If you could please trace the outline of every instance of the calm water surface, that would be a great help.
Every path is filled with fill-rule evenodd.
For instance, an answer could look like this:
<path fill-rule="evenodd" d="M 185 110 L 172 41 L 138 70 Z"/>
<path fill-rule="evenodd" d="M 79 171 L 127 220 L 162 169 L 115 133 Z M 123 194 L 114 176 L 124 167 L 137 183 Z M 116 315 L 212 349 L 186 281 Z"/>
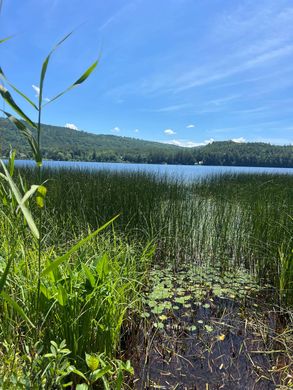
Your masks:
<path fill-rule="evenodd" d="M 130 171 L 134 172 L 141 171 L 166 175 L 187 180 L 202 178 L 211 175 L 216 175 L 226 173 L 260 173 L 293 174 L 293 168 L 279 168 L 257 167 L 242 167 L 220 166 L 186 165 L 168 165 L 146 164 L 107 163 L 84 162 L 52 161 L 44 161 L 44 166 L 54 168 L 64 168 L 86 170 L 102 170 L 125 171 Z M 17 160 L 15 165 L 22 166 L 33 166 L 36 164 L 32 161 L 24 160 Z"/>

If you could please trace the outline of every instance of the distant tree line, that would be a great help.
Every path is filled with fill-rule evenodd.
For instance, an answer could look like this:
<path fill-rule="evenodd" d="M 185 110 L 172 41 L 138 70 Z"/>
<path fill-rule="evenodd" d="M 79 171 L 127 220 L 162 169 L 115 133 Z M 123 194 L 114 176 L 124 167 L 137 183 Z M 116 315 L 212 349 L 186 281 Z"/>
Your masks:
<path fill-rule="evenodd" d="M 50 160 L 112 162 L 146 163 L 161 164 L 176 164 L 191 165 L 195 164 L 214 165 L 241 166 L 293 167 L 293 145 L 279 146 L 262 143 L 237 143 L 230 141 L 215 142 L 201 147 L 191 148 L 186 148 L 160 143 L 110 135 L 98 135 L 56 126 L 43 125 L 42 140 L 43 157 Z M 16 148 L 18 158 L 27 159 L 33 158 L 29 146 L 24 142 L 19 133 L 11 123 L 0 117 L 0 154 L 3 158 L 8 156 L 11 147 Z"/>

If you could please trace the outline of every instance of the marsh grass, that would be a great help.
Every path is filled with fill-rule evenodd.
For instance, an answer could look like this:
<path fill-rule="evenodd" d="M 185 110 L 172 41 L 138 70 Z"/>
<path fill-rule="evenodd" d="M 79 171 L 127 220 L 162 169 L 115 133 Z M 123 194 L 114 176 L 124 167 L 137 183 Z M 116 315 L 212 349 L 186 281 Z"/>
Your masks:
<path fill-rule="evenodd" d="M 86 171 L 59 169 L 45 169 L 44 174 L 50 194 L 46 206 L 48 229 L 55 230 L 54 239 L 66 240 L 66 234 L 79 234 L 87 224 L 93 228 L 106 221 L 113 215 L 121 213 L 114 227 L 131 242 L 137 240 L 143 243 L 153 239 L 157 246 L 155 261 L 175 265 L 188 261 L 192 264 L 220 264 L 223 269 L 242 266 L 258 277 L 260 285 L 271 284 L 279 288 L 281 278 L 290 279 L 282 282 L 284 293 L 292 287 L 292 275 L 289 268 L 292 245 L 293 177 L 289 175 L 250 174 L 226 175 L 209 178 L 196 182 L 188 183 L 162 176 L 139 172 Z M 33 180 L 33 173 L 25 168 L 21 173 L 28 181 Z"/>
<path fill-rule="evenodd" d="M 225 275 L 237 267 L 242 268 L 256 278 L 258 284 L 266 288 L 268 284 L 281 293 L 275 295 L 282 298 L 282 304 L 290 305 L 292 301 L 292 278 L 290 257 L 292 248 L 292 176 L 250 175 L 229 175 L 215 177 L 198 182 L 188 183 L 142 172 L 138 173 L 101 171 L 93 172 L 61 169 L 55 170 L 45 168 L 42 173 L 49 193 L 44 200 L 41 269 L 67 251 L 89 233 L 105 223 L 113 215 L 120 214 L 112 230 L 93 239 L 73 253 L 70 259 L 41 278 L 39 307 L 37 311 L 38 247 L 23 221 L 23 215 L 16 213 L 9 200 L 10 193 L 2 194 L 1 214 L 1 230 L 0 265 L 2 271 L 8 258 L 13 258 L 12 269 L 7 280 L 6 291 L 29 316 L 31 323 L 39 322 L 39 340 L 45 353 L 53 340 L 60 344 L 64 339 L 70 352 L 70 363 L 86 371 L 85 353 L 105 353 L 113 359 L 124 352 L 120 349 L 121 333 L 130 314 L 140 311 L 141 301 L 140 292 L 151 274 L 147 273 L 154 263 L 160 268 L 168 266 L 174 274 L 184 265 L 195 272 L 206 267 L 216 267 L 220 275 Z M 20 358 L 26 348 L 33 357 L 37 352 L 35 333 L 29 322 L 12 306 L 1 300 L 1 329 L 2 351 L 5 345 L 13 346 L 18 370 L 28 370 L 27 362 Z M 35 182 L 38 172 L 30 169 L 21 169 L 14 172 L 15 181 L 24 192 Z M 33 215 L 37 211 L 38 205 L 34 196 L 27 203 Z M 11 371 L 11 360 L 3 360 L 2 371 Z M 80 379 L 69 373 L 75 382 Z"/>

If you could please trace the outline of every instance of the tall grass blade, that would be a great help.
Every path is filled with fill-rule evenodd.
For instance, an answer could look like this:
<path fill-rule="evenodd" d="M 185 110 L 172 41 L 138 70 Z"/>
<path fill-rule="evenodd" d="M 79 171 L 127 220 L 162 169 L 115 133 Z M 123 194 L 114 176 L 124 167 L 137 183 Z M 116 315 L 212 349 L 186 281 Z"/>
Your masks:
<path fill-rule="evenodd" d="M 12 36 L 8 36 L 10 37 L 7 37 L 3 39 L 0 40 L 0 44 L 3 43 L 12 38 Z"/>
<path fill-rule="evenodd" d="M 26 114 L 22 111 L 20 107 L 16 104 L 11 95 L 7 89 L 1 85 L 0 86 L 0 93 L 2 97 L 11 108 L 23 119 L 31 126 L 34 128 L 36 128 L 36 126 Z"/>
<path fill-rule="evenodd" d="M 27 140 L 32 150 L 36 163 L 40 166 L 42 163 L 42 157 L 40 149 L 38 144 L 35 138 L 30 130 L 19 120 L 9 113 L 2 110 L 0 110 L 1 111 L 6 115 L 9 120 L 13 123 L 24 136 Z"/>
<path fill-rule="evenodd" d="M 0 284 L 0 293 L 1 293 L 5 285 L 8 274 L 12 263 L 13 258 L 11 255 L 10 258 L 9 258 L 4 271 L 2 277 L 1 275 Z"/>
<path fill-rule="evenodd" d="M 12 177 L 14 173 L 15 163 L 16 150 L 11 150 L 9 154 L 8 169 L 11 177 Z"/>
<path fill-rule="evenodd" d="M 1 174 L 1 177 L 4 177 L 8 182 L 17 202 L 28 224 L 33 235 L 38 239 L 39 239 L 39 232 L 34 221 L 32 216 L 28 208 L 22 202 L 22 198 L 20 193 L 16 185 L 10 175 L 5 165 L 1 159 L 0 162 L 5 173 L 5 175 Z"/>
<path fill-rule="evenodd" d="M 30 104 L 37 110 L 38 110 L 38 108 L 34 102 L 27 96 L 23 93 L 10 82 L 5 75 L 1 67 L 0 68 L 0 78 L 1 78 L 16 92 L 21 96 Z"/>
<path fill-rule="evenodd" d="M 30 189 L 30 190 L 27 191 L 21 200 L 21 204 L 25 204 L 26 201 L 38 190 L 40 186 L 38 185 L 32 185 Z"/>
<path fill-rule="evenodd" d="M 113 222 L 120 216 L 118 215 L 117 215 L 109 221 L 92 233 L 88 235 L 88 236 L 81 240 L 75 245 L 67 252 L 63 255 L 54 260 L 48 267 L 43 270 L 42 275 L 45 275 L 55 270 L 58 266 L 69 258 L 71 254 L 75 252 L 81 247 L 103 230 Z"/>
<path fill-rule="evenodd" d="M 50 52 L 43 63 L 40 78 L 40 82 L 39 89 L 40 87 L 39 96 L 39 108 L 41 107 L 42 103 L 43 90 L 44 82 L 46 74 L 49 61 L 51 56 L 54 52 L 65 40 L 69 38 L 69 36 L 74 32 L 71 32 L 68 34 L 58 42 Z"/>
<path fill-rule="evenodd" d="M 78 86 L 84 82 L 90 75 L 94 70 L 98 64 L 99 60 L 98 58 L 86 71 L 85 71 L 79 79 L 66 89 L 51 99 L 50 100 L 50 101 L 44 104 L 44 106 L 56 100 L 60 97 L 74 88 Z"/>
<path fill-rule="evenodd" d="M 32 328 L 35 328 L 35 326 L 32 322 L 28 317 L 24 311 L 18 304 L 18 303 L 11 298 L 6 292 L 2 291 L 1 294 L 1 295 L 13 308 Z"/>

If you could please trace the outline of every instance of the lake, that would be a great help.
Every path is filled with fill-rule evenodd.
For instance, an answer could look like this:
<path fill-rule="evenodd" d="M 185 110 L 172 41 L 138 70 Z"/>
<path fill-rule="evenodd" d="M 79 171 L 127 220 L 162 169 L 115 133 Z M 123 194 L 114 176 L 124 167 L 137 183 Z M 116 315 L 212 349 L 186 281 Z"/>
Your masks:
<path fill-rule="evenodd" d="M 165 175 L 172 177 L 181 178 L 187 180 L 202 178 L 211 175 L 217 175 L 225 173 L 252 173 L 285 174 L 293 174 L 293 168 L 282 168 L 260 167 L 246 167 L 224 166 L 185 165 L 170 165 L 148 164 L 113 163 L 91 162 L 54 161 L 44 161 L 42 166 L 53 168 L 64 168 L 86 170 L 101 170 L 124 171 L 136 172 L 141 171 Z M 16 166 L 34 166 L 36 162 L 28 160 L 16 160 Z"/>

